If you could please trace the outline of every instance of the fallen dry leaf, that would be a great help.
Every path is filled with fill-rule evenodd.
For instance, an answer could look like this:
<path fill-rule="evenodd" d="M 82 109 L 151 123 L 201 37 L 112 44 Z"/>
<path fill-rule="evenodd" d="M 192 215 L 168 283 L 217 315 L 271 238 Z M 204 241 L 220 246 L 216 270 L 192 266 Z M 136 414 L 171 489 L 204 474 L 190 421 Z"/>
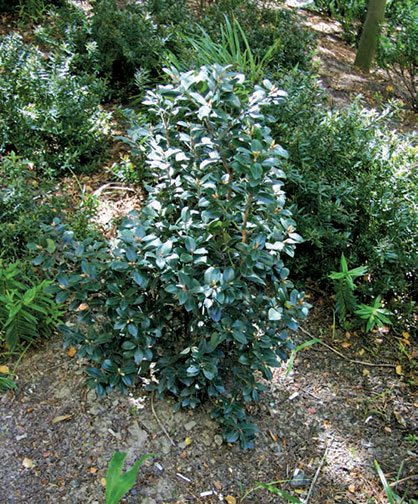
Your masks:
<path fill-rule="evenodd" d="M 225 497 L 225 501 L 229 504 L 236 504 L 236 500 L 234 496 L 229 495 Z"/>
<path fill-rule="evenodd" d="M 370 371 L 367 369 L 363 369 L 363 374 L 364 376 L 368 376 L 370 375 Z"/>
<path fill-rule="evenodd" d="M 363 347 L 358 353 L 359 356 L 361 356 L 365 353 L 365 349 Z"/>
<path fill-rule="evenodd" d="M 269 428 L 269 432 L 271 439 L 274 441 L 272 442 L 277 442 L 277 438 L 276 437 L 270 429 Z"/>
<path fill-rule="evenodd" d="M 90 467 L 89 471 L 92 475 L 93 474 L 97 473 L 98 469 L 95 467 Z"/>
<path fill-rule="evenodd" d="M 402 331 L 402 337 L 406 339 L 408 339 L 410 337 L 409 333 L 404 331 L 403 333 Z"/>
<path fill-rule="evenodd" d="M 26 457 L 25 457 L 22 462 L 23 467 L 28 468 L 28 469 L 33 467 L 34 465 L 33 461 L 30 459 Z"/>
<path fill-rule="evenodd" d="M 63 415 L 55 417 L 52 421 L 54 424 L 59 422 L 68 420 L 73 416 L 70 414 L 66 414 L 68 415 Z"/>
<path fill-rule="evenodd" d="M 397 365 L 395 369 L 396 370 L 396 374 L 400 375 L 401 377 L 402 373 L 402 367 L 401 365 Z"/>
<path fill-rule="evenodd" d="M 215 487 L 217 490 L 221 490 L 222 488 L 222 484 L 218 481 L 214 481 L 213 483 Z"/>
<path fill-rule="evenodd" d="M 355 493 L 356 489 L 355 485 L 350 485 L 348 488 L 348 489 L 351 493 Z"/>
<path fill-rule="evenodd" d="M 102 477 L 100 481 L 101 485 L 105 487 L 106 485 L 106 478 Z"/>
<path fill-rule="evenodd" d="M 189 446 L 192 442 L 191 438 L 187 437 L 188 438 L 185 438 L 184 442 L 185 446 Z"/>
<path fill-rule="evenodd" d="M 343 342 L 342 344 L 341 342 L 341 346 L 344 348 L 347 348 L 351 346 L 351 343 L 347 342 Z"/>
<path fill-rule="evenodd" d="M 9 372 L 9 367 L 4 365 L 3 365 L 1 366 L 0 367 L 0 373 L 8 374 Z"/>
<path fill-rule="evenodd" d="M 68 350 L 67 353 L 70 357 L 74 357 L 77 352 L 77 349 L 76 348 L 71 346 Z"/>

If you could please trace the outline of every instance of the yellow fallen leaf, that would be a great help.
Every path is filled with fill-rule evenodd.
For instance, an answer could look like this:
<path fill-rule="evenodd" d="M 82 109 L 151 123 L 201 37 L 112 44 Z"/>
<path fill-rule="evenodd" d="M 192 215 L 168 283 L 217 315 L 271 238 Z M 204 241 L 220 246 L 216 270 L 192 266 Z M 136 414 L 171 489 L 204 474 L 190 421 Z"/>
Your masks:
<path fill-rule="evenodd" d="M 225 497 L 225 501 L 229 504 L 236 504 L 236 500 L 234 496 L 229 495 Z"/>
<path fill-rule="evenodd" d="M 396 370 L 396 374 L 401 375 L 402 375 L 402 367 L 401 365 L 397 365 L 395 369 Z"/>
<path fill-rule="evenodd" d="M 90 467 L 89 472 L 92 474 L 94 474 L 99 470 L 95 467 Z"/>
<path fill-rule="evenodd" d="M 301 489 L 296 489 L 295 492 L 296 494 L 301 495 L 305 495 L 306 493 L 306 491 Z"/>
<path fill-rule="evenodd" d="M 359 356 L 362 356 L 365 352 L 364 348 L 362 348 L 358 353 Z"/>
<path fill-rule="evenodd" d="M 0 373 L 8 374 L 9 372 L 9 367 L 4 365 L 3 365 L 1 366 L 0 367 Z"/>
<path fill-rule="evenodd" d="M 26 468 L 32 468 L 34 464 L 32 460 L 26 457 L 23 460 L 22 465 Z"/>
<path fill-rule="evenodd" d="M 68 420 L 73 416 L 70 414 L 66 414 L 68 415 L 63 415 L 55 417 L 52 421 L 54 424 L 59 422 Z"/>
<path fill-rule="evenodd" d="M 410 336 L 408 332 L 404 331 L 403 333 L 402 331 L 402 337 L 406 339 L 409 339 Z"/>
<path fill-rule="evenodd" d="M 187 437 L 188 438 L 185 438 L 184 442 L 185 446 L 189 446 L 192 442 L 191 438 Z"/>
<path fill-rule="evenodd" d="M 106 478 L 102 477 L 100 481 L 101 484 L 104 488 L 106 485 Z"/>
<path fill-rule="evenodd" d="M 368 376 L 370 375 L 370 371 L 367 369 L 363 369 L 363 374 L 364 376 Z"/>
<path fill-rule="evenodd" d="M 351 343 L 347 342 L 343 342 L 342 344 L 341 342 L 341 346 L 344 348 L 347 348 L 351 346 Z"/>
<path fill-rule="evenodd" d="M 355 485 L 349 485 L 348 489 L 351 493 L 355 493 L 356 489 Z"/>
<path fill-rule="evenodd" d="M 78 308 L 74 311 L 85 311 L 88 307 L 88 305 L 84 303 L 83 303 L 78 306 Z"/>
<path fill-rule="evenodd" d="M 71 346 L 68 350 L 67 353 L 70 357 L 74 357 L 77 352 L 77 349 L 75 347 Z"/>

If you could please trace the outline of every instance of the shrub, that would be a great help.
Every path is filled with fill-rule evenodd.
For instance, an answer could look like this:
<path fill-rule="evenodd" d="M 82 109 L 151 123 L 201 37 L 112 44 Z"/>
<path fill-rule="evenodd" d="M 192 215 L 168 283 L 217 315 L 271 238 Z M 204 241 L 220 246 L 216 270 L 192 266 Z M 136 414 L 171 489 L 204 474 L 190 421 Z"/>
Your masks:
<path fill-rule="evenodd" d="M 256 373 L 269 380 L 272 376 L 271 369 L 293 348 L 287 331 L 297 329 L 297 318 L 307 316 L 307 306 L 301 293 L 294 289 L 283 261 L 283 255 L 293 255 L 295 244 L 300 241 L 289 210 L 285 208 L 285 193 L 281 190 L 283 174 L 280 168 L 287 153 L 272 141 L 264 109 L 283 99 L 283 93 L 267 81 L 250 91 L 243 84 L 245 77 L 215 65 L 178 75 L 174 83 L 149 92 L 145 103 L 155 116 L 146 149 L 150 173 L 149 196 L 140 218 L 133 214 L 122 222 L 116 244 L 88 240 L 78 244 L 57 223 L 50 230 L 56 233 L 54 240 L 65 255 L 39 253 L 34 262 L 46 268 L 60 270 L 53 290 L 58 301 L 69 301 L 69 308 L 78 312 L 78 324 L 63 328 L 66 344 L 79 344 L 79 354 L 88 356 L 98 363 L 99 368 L 89 368 L 89 384 L 101 394 L 116 387 L 123 390 L 134 382 L 135 373 L 146 373 L 153 362 L 158 384 L 151 385 L 159 394 L 168 391 L 178 397 L 178 407 L 196 407 L 208 395 L 216 402 L 214 415 L 224 427 L 223 434 L 229 443 L 239 439 L 243 447 L 251 446 L 255 428 L 246 418 L 244 403 L 257 399 L 263 386 L 256 378 Z"/>
<path fill-rule="evenodd" d="M 0 0 L 0 12 L 20 11 L 21 14 L 28 17 L 32 17 L 40 12 L 44 12 L 47 7 L 54 6 L 62 6 L 66 0 Z"/>
<path fill-rule="evenodd" d="M 380 38 L 377 53 L 377 62 L 380 67 L 391 71 L 395 76 L 403 85 L 405 89 L 403 93 L 407 101 L 413 109 L 418 110 L 418 90 L 417 86 L 418 62 L 418 5 L 414 3 L 405 8 L 394 12 Z"/>
<path fill-rule="evenodd" d="M 32 46 L 25 46 L 17 33 L 3 38 L 0 43 L 0 154 L 4 154 L 12 150 L 36 163 L 36 168 L 53 174 L 72 169 L 79 171 L 95 167 L 103 155 L 107 141 L 106 132 L 109 128 L 109 115 L 99 106 L 103 91 L 103 84 L 95 78 L 71 74 L 72 55 L 64 52 L 52 53 L 48 56 Z"/>
<path fill-rule="evenodd" d="M 345 110 L 329 110 L 320 100 L 320 94 L 308 77 L 299 76 L 282 83 L 292 97 L 275 110 L 277 121 L 273 136 L 289 151 L 289 159 L 284 168 L 287 177 L 285 187 L 297 226 L 305 241 L 298 249 L 292 266 L 304 279 L 308 276 L 324 278 L 331 270 L 335 270 L 342 251 L 350 264 L 364 264 L 372 276 L 374 294 L 393 293 L 413 297 L 416 241 L 416 199 L 414 189 L 416 182 L 416 151 L 411 140 L 389 130 L 385 123 L 389 110 L 381 114 L 363 108 L 357 102 Z"/>
<path fill-rule="evenodd" d="M 67 221 L 78 238 L 84 237 L 92 233 L 92 227 L 89 222 L 94 211 L 86 196 L 82 201 L 79 209 L 71 207 L 71 216 L 66 211 L 69 203 L 67 196 L 56 196 L 57 188 L 51 182 L 41 179 L 34 169 L 33 163 L 21 159 L 13 153 L 9 156 L 0 158 L 0 258 L 7 262 L 22 261 L 27 260 L 27 244 L 40 237 L 42 224 L 50 224 L 54 217 L 60 216 Z"/>
<path fill-rule="evenodd" d="M 0 158 L 0 259 L 11 262 L 24 258 L 27 253 L 26 245 L 39 237 L 40 228 L 41 224 L 49 224 L 59 211 L 63 204 L 56 199 L 51 197 L 50 191 L 51 187 L 44 183 L 40 184 L 33 169 L 33 165 L 29 162 L 21 159 L 12 153 L 9 157 Z M 49 196 L 52 201 L 48 204 L 44 204 Z"/>

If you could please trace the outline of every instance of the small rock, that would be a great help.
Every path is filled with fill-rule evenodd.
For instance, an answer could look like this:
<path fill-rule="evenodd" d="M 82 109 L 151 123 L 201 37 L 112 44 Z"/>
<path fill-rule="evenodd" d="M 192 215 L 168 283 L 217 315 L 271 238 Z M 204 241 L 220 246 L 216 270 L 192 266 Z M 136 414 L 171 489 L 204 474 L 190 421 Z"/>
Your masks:
<path fill-rule="evenodd" d="M 190 421 L 184 425 L 185 430 L 188 431 L 190 431 L 198 424 L 194 421 Z"/>
<path fill-rule="evenodd" d="M 161 445 L 161 450 L 164 455 L 168 455 L 170 452 L 172 448 L 172 446 L 168 439 L 164 437 L 162 437 L 159 441 L 160 447 Z"/>
<path fill-rule="evenodd" d="M 145 430 L 141 429 L 138 424 L 139 423 L 135 422 L 128 429 L 130 436 L 129 440 L 129 444 L 134 446 L 143 445 L 147 439 L 148 435 Z"/>
<path fill-rule="evenodd" d="M 310 482 L 309 478 L 299 469 L 295 469 L 293 476 L 293 477 L 290 482 L 290 485 L 297 488 L 300 488 L 309 486 Z"/>
<path fill-rule="evenodd" d="M 222 436 L 217 434 L 217 435 L 214 436 L 214 441 L 216 445 L 221 446 L 223 444 L 223 440 Z"/>

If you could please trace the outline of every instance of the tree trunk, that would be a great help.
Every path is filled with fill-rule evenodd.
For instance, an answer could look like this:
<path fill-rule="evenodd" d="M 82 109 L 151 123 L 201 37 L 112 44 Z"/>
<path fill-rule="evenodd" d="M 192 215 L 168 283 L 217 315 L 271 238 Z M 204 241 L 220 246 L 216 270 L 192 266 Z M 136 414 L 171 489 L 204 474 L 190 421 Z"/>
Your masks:
<path fill-rule="evenodd" d="M 380 30 L 380 26 L 384 19 L 385 7 L 385 0 L 369 0 L 366 19 L 364 24 L 354 65 L 366 72 L 370 71 L 371 66 L 376 50 Z"/>

